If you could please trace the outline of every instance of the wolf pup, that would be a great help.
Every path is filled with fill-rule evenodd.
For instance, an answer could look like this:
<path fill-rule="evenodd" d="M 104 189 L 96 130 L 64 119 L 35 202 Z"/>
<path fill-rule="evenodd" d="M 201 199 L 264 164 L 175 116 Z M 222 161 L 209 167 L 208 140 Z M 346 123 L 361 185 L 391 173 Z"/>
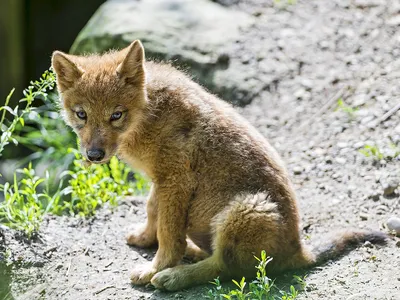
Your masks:
<path fill-rule="evenodd" d="M 364 242 L 383 243 L 386 237 L 385 233 L 370 231 L 348 231 L 337 236 L 323 246 L 310 252 L 301 242 L 299 231 L 299 216 L 295 195 L 287 173 L 279 156 L 263 136 L 229 105 L 208 92 L 183 73 L 170 65 L 145 60 L 144 50 L 140 41 L 134 41 L 130 46 L 118 52 L 111 52 L 101 55 L 79 56 L 69 55 L 58 51 L 54 52 L 52 59 L 66 122 L 73 128 L 80 138 L 82 154 L 92 163 L 107 163 L 114 154 L 133 167 L 143 170 L 152 180 L 152 187 L 147 202 L 147 224 L 127 237 L 127 244 L 139 247 L 148 247 L 158 243 L 158 250 L 152 262 L 135 267 L 131 276 L 132 283 L 139 285 L 151 283 L 157 288 L 175 291 L 197 284 L 206 283 L 217 277 L 224 279 L 240 276 L 254 276 L 256 262 L 254 256 L 265 250 L 273 259 L 267 269 L 274 274 L 290 269 L 314 266 L 343 253 L 348 246 Z M 179 264 L 185 253 L 199 262 L 192 264 Z"/>

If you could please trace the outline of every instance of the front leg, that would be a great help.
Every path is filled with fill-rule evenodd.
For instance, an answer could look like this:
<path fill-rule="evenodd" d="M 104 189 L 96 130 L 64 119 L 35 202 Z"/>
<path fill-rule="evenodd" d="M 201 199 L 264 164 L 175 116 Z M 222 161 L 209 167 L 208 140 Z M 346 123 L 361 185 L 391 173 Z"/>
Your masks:
<path fill-rule="evenodd" d="M 158 208 L 157 219 L 157 235 L 159 247 L 155 257 L 151 263 L 136 267 L 131 276 L 131 280 L 133 284 L 147 284 L 156 273 L 170 267 L 176 266 L 183 256 L 185 252 L 186 244 L 186 225 L 188 210 L 188 205 L 191 193 L 182 182 L 173 182 L 166 185 L 158 185 L 155 192 L 157 195 Z"/>
<path fill-rule="evenodd" d="M 128 234 L 127 238 L 127 244 L 134 246 L 145 248 L 153 246 L 157 243 L 157 217 L 158 205 L 156 196 L 155 192 L 156 188 L 155 184 L 153 184 L 150 190 L 149 196 L 147 200 L 147 221 L 145 225 L 139 227 L 132 233 Z"/>

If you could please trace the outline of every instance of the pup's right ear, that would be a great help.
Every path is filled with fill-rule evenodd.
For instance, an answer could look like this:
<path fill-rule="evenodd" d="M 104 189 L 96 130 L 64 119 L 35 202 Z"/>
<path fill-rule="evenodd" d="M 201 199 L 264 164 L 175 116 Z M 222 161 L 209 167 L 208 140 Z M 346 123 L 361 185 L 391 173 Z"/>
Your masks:
<path fill-rule="evenodd" d="M 73 86 L 76 81 L 81 77 L 85 70 L 82 69 L 71 60 L 71 56 L 59 51 L 54 51 L 52 58 L 52 65 L 57 77 L 57 84 L 60 92 L 64 92 Z"/>

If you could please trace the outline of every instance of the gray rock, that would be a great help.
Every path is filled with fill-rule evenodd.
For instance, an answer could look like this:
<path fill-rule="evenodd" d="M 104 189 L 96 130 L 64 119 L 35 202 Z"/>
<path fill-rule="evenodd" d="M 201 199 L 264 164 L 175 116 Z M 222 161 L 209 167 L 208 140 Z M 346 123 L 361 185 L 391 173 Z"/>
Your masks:
<path fill-rule="evenodd" d="M 212 0 L 212 1 L 220 4 L 224 6 L 231 6 L 239 3 L 241 1 L 239 0 Z"/>
<path fill-rule="evenodd" d="M 167 60 L 174 60 L 180 65 L 188 68 L 190 72 L 202 84 L 223 98 L 236 104 L 243 105 L 250 103 L 252 99 L 262 88 L 261 84 L 256 85 L 245 80 L 253 75 L 248 73 L 248 69 L 237 65 L 233 66 L 229 61 L 229 55 L 226 51 L 241 35 L 241 29 L 249 26 L 255 21 L 254 17 L 237 10 L 230 9 L 208 0 L 153 0 L 131 1 L 115 1 L 109 0 L 100 7 L 77 37 L 71 49 L 71 54 L 79 54 L 91 52 L 104 52 L 112 48 L 121 48 L 126 46 L 136 39 L 142 40 L 146 51 L 146 57 Z"/>
<path fill-rule="evenodd" d="M 375 209 L 377 210 L 377 214 L 380 215 L 381 215 L 387 212 L 388 211 L 388 207 L 384 205 L 380 205 Z"/>
<path fill-rule="evenodd" d="M 397 234 L 395 235 L 400 235 L 400 218 L 392 216 L 393 217 L 390 217 L 386 223 L 387 226 L 390 231 L 393 231 Z"/>
<path fill-rule="evenodd" d="M 295 175 L 299 175 L 303 172 L 303 168 L 299 166 L 297 166 L 293 168 L 293 171 Z"/>
<path fill-rule="evenodd" d="M 380 198 L 380 193 L 378 192 L 375 192 L 371 193 L 368 197 L 368 198 L 373 200 L 374 201 L 378 201 Z"/>
<path fill-rule="evenodd" d="M 392 26 L 396 26 L 400 25 L 400 15 L 396 15 L 398 16 L 395 16 L 391 18 L 387 21 L 387 24 Z"/>
<path fill-rule="evenodd" d="M 383 188 L 383 195 L 386 196 L 390 196 L 394 194 L 395 192 L 395 191 L 399 185 L 400 184 L 396 181 L 392 180 L 392 181 L 382 184 Z"/>
<path fill-rule="evenodd" d="M 359 215 L 361 220 L 368 220 L 369 216 L 367 213 L 360 213 Z"/>
<path fill-rule="evenodd" d="M 334 160 L 339 164 L 344 165 L 346 162 L 347 161 L 346 158 L 342 157 L 338 157 Z"/>
<path fill-rule="evenodd" d="M 367 242 L 364 242 L 363 246 L 367 248 L 374 248 L 374 245 L 369 241 L 365 241 Z"/>

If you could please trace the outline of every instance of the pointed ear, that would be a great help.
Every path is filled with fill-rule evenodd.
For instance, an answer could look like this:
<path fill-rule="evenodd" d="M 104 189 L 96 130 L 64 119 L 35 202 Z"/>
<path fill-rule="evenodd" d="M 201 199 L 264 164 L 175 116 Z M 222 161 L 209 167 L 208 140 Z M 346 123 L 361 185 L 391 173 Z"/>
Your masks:
<path fill-rule="evenodd" d="M 72 87 L 75 82 L 81 77 L 84 72 L 84 70 L 78 66 L 71 60 L 71 56 L 66 54 L 59 51 L 54 51 L 52 58 L 52 65 L 57 77 L 57 84 L 61 93 L 67 90 Z"/>
<path fill-rule="evenodd" d="M 126 53 L 126 55 L 123 60 L 121 64 L 117 67 L 116 72 L 120 79 L 124 79 L 126 83 L 130 84 L 134 84 L 145 85 L 145 70 L 144 66 L 145 58 L 144 48 L 139 40 L 135 40 L 132 44 L 122 51 Z"/>

